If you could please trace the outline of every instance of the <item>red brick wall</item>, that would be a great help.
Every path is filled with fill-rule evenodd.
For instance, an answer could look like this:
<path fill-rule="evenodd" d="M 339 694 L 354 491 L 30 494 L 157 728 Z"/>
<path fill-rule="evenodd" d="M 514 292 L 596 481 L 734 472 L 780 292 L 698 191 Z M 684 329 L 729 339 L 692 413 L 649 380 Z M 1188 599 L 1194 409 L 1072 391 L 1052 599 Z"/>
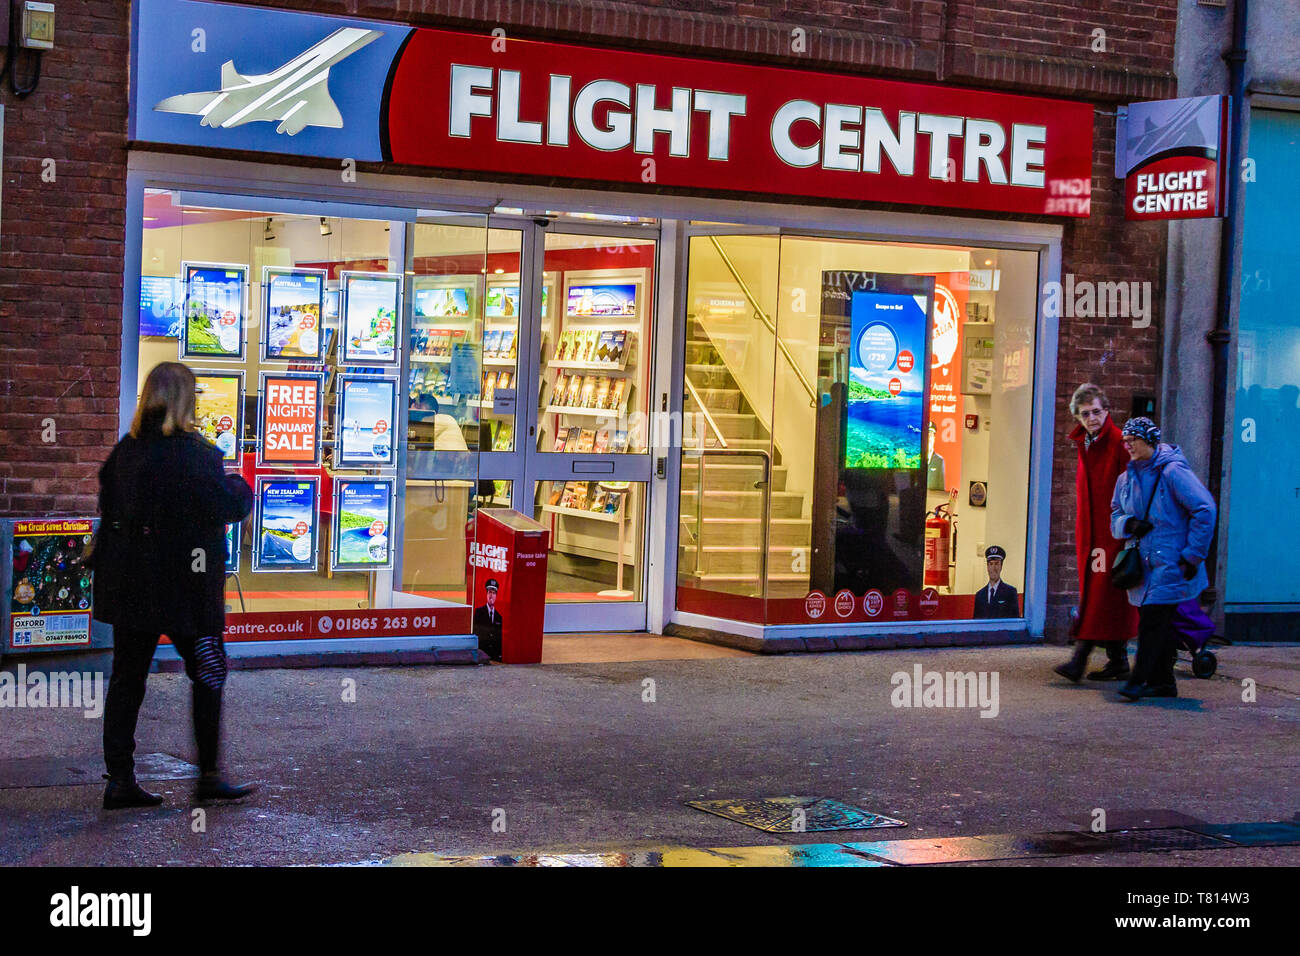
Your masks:
<path fill-rule="evenodd" d="M 1114 104 L 1171 95 L 1176 0 L 1081 4 L 1009 0 L 999 2 L 835 0 L 644 0 L 634 3 L 553 0 L 254 0 L 257 5 L 479 29 L 502 26 L 513 36 L 543 36 L 853 72 L 1017 90 L 1090 100 L 1098 105 L 1092 218 L 1065 225 L 1064 271 L 1090 281 L 1150 281 L 1157 286 L 1153 312 L 1157 317 L 1166 234 L 1163 226 L 1124 224 L 1111 158 Z M 60 6 L 58 48 L 46 57 L 40 90 L 24 102 L 2 93 L 7 110 L 0 276 L 0 515 L 94 509 L 95 469 L 116 439 L 123 232 L 128 17 L 123 0 L 84 0 Z M 1107 387 L 1117 408 L 1127 408 L 1132 392 L 1156 392 L 1159 320 L 1143 331 L 1126 319 L 1063 319 L 1060 328 L 1049 621 L 1057 632 L 1074 598 L 1073 471 L 1066 400 L 1075 383 L 1092 378 Z M 41 160 L 56 160 L 56 183 L 41 183 Z M 57 442 L 41 442 L 42 421 L 54 418 Z M 792 50 L 792 30 L 806 30 L 806 51 Z M 1094 29 L 1105 30 L 1105 51 L 1095 50 Z"/>
<path fill-rule="evenodd" d="M 1069 608 L 1077 603 L 1078 585 L 1074 537 L 1076 449 L 1066 436 L 1075 426 L 1067 405 L 1074 389 L 1087 380 L 1102 386 L 1120 423 L 1127 417 L 1134 393 L 1156 394 L 1161 354 L 1161 324 L 1167 225 L 1124 221 L 1123 192 L 1113 174 L 1114 117 L 1099 109 L 1095 114 L 1093 188 L 1090 216 L 1065 229 L 1062 274 L 1073 273 L 1077 282 L 1151 282 L 1150 326 L 1135 329 L 1133 317 L 1062 317 L 1059 322 L 1056 419 L 1054 433 L 1053 496 L 1049 572 L 1049 629 L 1060 635 L 1068 623 Z"/>
<path fill-rule="evenodd" d="M 128 22 L 122 0 L 82 0 L 58 5 L 56 49 L 44 54 L 39 88 L 26 99 L 16 99 L 5 87 L 0 99 L 5 108 L 2 207 L 0 211 L 0 515 L 79 511 L 94 513 L 98 466 L 117 437 L 118 393 L 125 200 Z M 48 419 L 53 421 L 53 442 L 42 441 Z"/>

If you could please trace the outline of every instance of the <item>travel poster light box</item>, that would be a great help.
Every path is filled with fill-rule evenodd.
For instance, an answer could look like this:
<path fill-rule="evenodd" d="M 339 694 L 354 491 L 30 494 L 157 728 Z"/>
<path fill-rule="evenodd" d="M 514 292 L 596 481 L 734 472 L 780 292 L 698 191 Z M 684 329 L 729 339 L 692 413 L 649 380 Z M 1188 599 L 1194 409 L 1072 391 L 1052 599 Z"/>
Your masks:
<path fill-rule="evenodd" d="M 197 263 L 183 263 L 183 279 L 185 290 L 184 319 L 180 344 L 181 358 L 198 358 L 242 360 L 244 355 L 248 266 L 244 265 Z"/>
<path fill-rule="evenodd" d="M 314 572 L 316 568 L 318 529 L 319 525 L 317 504 L 319 479 L 315 477 L 259 477 L 257 481 L 256 516 L 253 555 L 253 571 Z"/>
<path fill-rule="evenodd" d="M 376 570 L 392 567 L 393 551 L 391 544 L 395 481 L 391 478 L 338 478 L 336 482 L 336 496 L 333 535 L 332 568 L 336 570 Z"/>
<path fill-rule="evenodd" d="M 318 361 L 322 356 L 321 335 L 326 273 L 322 270 L 285 269 L 267 266 L 263 271 L 264 321 L 262 357 L 266 360 L 305 360 Z"/>

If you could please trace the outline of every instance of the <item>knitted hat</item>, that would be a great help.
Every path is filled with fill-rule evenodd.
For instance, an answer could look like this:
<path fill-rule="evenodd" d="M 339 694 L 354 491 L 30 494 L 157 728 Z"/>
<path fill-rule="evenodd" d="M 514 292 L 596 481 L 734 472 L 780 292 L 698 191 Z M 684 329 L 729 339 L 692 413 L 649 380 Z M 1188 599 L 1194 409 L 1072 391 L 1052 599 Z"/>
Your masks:
<path fill-rule="evenodd" d="M 1141 416 L 1128 419 L 1122 430 L 1123 435 L 1138 437 L 1148 444 L 1154 446 L 1159 443 L 1161 436 L 1161 431 L 1158 425 L 1148 417 Z"/>

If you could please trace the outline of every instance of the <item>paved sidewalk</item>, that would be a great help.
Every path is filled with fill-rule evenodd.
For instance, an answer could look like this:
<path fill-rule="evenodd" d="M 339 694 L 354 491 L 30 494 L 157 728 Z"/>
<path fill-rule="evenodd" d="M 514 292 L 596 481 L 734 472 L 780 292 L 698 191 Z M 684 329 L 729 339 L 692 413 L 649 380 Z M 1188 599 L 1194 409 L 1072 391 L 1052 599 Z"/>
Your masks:
<path fill-rule="evenodd" d="M 234 775 L 262 782 L 262 791 L 239 805 L 206 807 L 199 833 L 186 780 L 158 784 L 168 800 L 159 810 L 103 812 L 98 780 L 79 786 L 22 786 L 20 758 L 97 761 L 102 723 L 66 709 L 0 710 L 0 863 L 127 864 L 354 863 L 425 852 L 453 856 L 631 852 L 667 847 L 721 848 L 1086 831 L 1099 808 L 1108 814 L 1108 828 L 1163 824 L 1162 813 L 1213 823 L 1300 820 L 1300 647 L 1222 647 L 1219 676 L 1205 682 L 1181 675 L 1179 700 L 1116 703 L 1113 685 L 1067 685 L 1050 673 L 1065 649 L 1023 646 L 507 667 L 429 667 L 236 671 L 228 684 L 227 750 Z M 770 834 L 687 807 L 685 801 L 788 795 L 822 795 L 908 822 L 906 830 Z M 922 671 L 983 671 L 998 678 L 997 716 L 982 718 L 978 708 L 895 707 L 894 674 L 911 674 Z M 175 673 L 152 676 L 139 730 L 140 750 L 193 759 L 186 678 Z M 1300 863 L 1295 846 L 1059 856 L 1013 862 L 1037 865 Z M 1255 702 L 1243 701 L 1243 679 L 1255 681 Z M 344 702 L 345 681 L 355 681 L 356 703 Z"/>

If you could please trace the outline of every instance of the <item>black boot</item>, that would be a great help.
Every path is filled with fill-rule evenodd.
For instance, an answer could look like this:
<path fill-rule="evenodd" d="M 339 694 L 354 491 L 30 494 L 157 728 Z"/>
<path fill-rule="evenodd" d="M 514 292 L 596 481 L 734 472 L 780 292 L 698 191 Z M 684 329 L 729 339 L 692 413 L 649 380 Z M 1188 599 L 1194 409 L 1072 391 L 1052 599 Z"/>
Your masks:
<path fill-rule="evenodd" d="M 1105 642 L 1105 648 L 1109 662 L 1102 669 L 1088 673 L 1089 680 L 1104 681 L 1115 680 L 1128 677 L 1131 672 L 1126 649 L 1126 642 L 1120 641 Z"/>
<path fill-rule="evenodd" d="M 1055 673 L 1075 683 L 1079 682 L 1082 678 L 1088 657 L 1092 649 L 1092 641 L 1077 641 L 1074 652 L 1069 661 L 1054 668 Z"/>
<path fill-rule="evenodd" d="M 200 800 L 238 800 L 251 794 L 258 789 L 256 784 L 235 785 L 226 781 L 218 771 L 204 772 L 196 785 L 196 797 Z"/>
<path fill-rule="evenodd" d="M 159 806 L 163 801 L 163 797 L 144 790 L 133 777 L 117 778 L 110 777 L 104 794 L 103 803 L 104 809 L 115 809 Z"/>

